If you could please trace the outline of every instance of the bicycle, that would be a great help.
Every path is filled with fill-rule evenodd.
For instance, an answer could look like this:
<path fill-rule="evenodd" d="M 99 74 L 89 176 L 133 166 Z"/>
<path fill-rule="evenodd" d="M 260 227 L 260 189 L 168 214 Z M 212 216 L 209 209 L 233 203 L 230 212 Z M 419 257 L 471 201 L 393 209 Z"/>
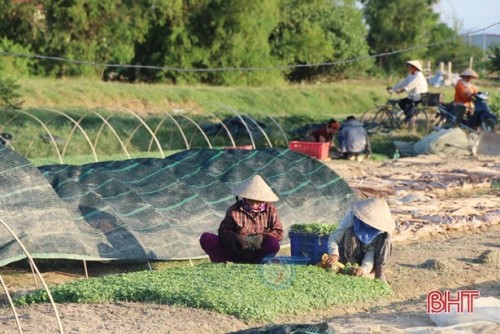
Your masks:
<path fill-rule="evenodd" d="M 406 128 L 406 129 L 427 134 L 430 129 L 430 123 L 428 114 L 425 109 L 435 103 L 434 101 L 430 102 L 431 99 L 435 99 L 434 94 L 422 94 L 422 101 L 416 104 L 414 103 L 406 113 L 398 105 L 398 100 L 391 99 L 392 93 L 386 103 L 378 106 L 365 112 L 361 117 L 361 121 L 368 132 L 389 131 Z"/>

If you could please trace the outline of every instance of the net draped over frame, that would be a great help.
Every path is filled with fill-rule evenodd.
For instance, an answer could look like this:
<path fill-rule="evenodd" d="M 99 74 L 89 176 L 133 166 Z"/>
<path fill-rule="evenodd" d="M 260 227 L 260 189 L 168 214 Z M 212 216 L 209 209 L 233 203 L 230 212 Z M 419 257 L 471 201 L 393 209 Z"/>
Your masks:
<path fill-rule="evenodd" d="M 281 199 L 275 203 L 286 234 L 292 224 L 315 223 L 337 224 L 356 198 L 354 192 L 339 175 L 319 161 L 287 149 L 227 150 L 199 149 L 184 151 L 165 158 L 144 158 L 92 163 L 80 166 L 70 165 L 55 165 L 35 167 L 24 157 L 4 146 L 0 146 L 0 217 L 14 232 L 34 258 L 89 260 L 166 260 L 196 258 L 206 255 L 199 245 L 199 236 L 206 231 L 215 233 L 227 209 L 236 200 L 231 189 L 259 173 Z M 25 258 L 25 254 L 10 232 L 1 225 L 0 230 L 0 266 Z M 289 243 L 286 236 L 282 244 Z"/>

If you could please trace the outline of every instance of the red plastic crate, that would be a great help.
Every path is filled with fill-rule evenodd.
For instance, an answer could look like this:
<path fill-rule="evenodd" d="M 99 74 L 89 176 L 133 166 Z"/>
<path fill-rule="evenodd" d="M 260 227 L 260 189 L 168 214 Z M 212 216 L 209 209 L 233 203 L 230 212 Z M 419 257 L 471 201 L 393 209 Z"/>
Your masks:
<path fill-rule="evenodd" d="M 330 143 L 324 142 L 311 142 L 293 141 L 289 141 L 289 148 L 290 150 L 306 154 L 321 160 L 325 160 L 329 157 L 329 153 Z"/>

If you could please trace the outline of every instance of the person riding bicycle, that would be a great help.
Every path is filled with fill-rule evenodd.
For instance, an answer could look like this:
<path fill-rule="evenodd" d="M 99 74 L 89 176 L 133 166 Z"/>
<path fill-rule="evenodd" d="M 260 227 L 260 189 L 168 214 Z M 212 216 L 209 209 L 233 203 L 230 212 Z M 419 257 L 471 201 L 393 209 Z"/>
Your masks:
<path fill-rule="evenodd" d="M 428 84 L 426 79 L 422 72 L 422 66 L 420 60 L 410 60 L 405 63 L 408 71 L 408 76 L 393 86 L 388 88 L 389 93 L 395 92 L 398 93 L 408 92 L 408 97 L 399 100 L 398 104 L 405 114 L 407 120 L 412 117 L 411 109 L 421 101 L 423 94 L 428 92 Z"/>
<path fill-rule="evenodd" d="M 460 74 L 461 79 L 457 83 L 455 86 L 455 94 L 453 104 L 456 116 L 463 121 L 464 115 L 471 116 L 474 109 L 474 103 L 472 99 L 473 95 L 478 93 L 478 90 L 472 82 L 472 79 L 477 79 L 478 77 L 476 72 L 469 67 Z"/>

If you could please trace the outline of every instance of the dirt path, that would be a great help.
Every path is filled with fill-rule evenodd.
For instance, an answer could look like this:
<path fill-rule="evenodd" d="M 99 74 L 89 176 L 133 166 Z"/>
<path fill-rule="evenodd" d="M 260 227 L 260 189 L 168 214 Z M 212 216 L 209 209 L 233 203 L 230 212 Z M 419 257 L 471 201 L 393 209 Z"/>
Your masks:
<path fill-rule="evenodd" d="M 500 176 L 500 158 L 465 159 L 457 161 L 436 157 L 407 159 L 383 164 L 370 161 L 362 163 L 335 161 L 326 162 L 353 187 L 368 195 L 384 196 L 388 199 L 400 226 L 394 254 L 389 264 L 387 276 L 394 293 L 392 297 L 383 302 L 317 311 L 297 316 L 278 319 L 277 323 L 313 323 L 325 321 L 338 333 L 384 333 L 415 326 L 433 326 L 426 312 L 426 296 L 429 291 L 438 290 L 479 289 L 482 296 L 492 296 L 500 298 L 500 268 L 482 263 L 478 260 L 485 251 L 500 251 L 500 205 L 498 183 Z M 65 333 L 225 333 L 266 325 L 259 323 L 247 323 L 237 318 L 203 310 L 170 306 L 133 303 L 118 303 L 98 305 L 63 304 L 57 306 Z M 17 309 L 24 333 L 51 333 L 58 332 L 53 310 L 48 304 Z M 10 292 L 26 291 L 34 288 L 31 273 L 13 272 L 3 268 L 0 272 Z M 19 333 L 11 309 L 0 309 L 0 333 Z M 45 272 L 44 276 L 49 285 L 75 279 L 78 275 Z"/>

